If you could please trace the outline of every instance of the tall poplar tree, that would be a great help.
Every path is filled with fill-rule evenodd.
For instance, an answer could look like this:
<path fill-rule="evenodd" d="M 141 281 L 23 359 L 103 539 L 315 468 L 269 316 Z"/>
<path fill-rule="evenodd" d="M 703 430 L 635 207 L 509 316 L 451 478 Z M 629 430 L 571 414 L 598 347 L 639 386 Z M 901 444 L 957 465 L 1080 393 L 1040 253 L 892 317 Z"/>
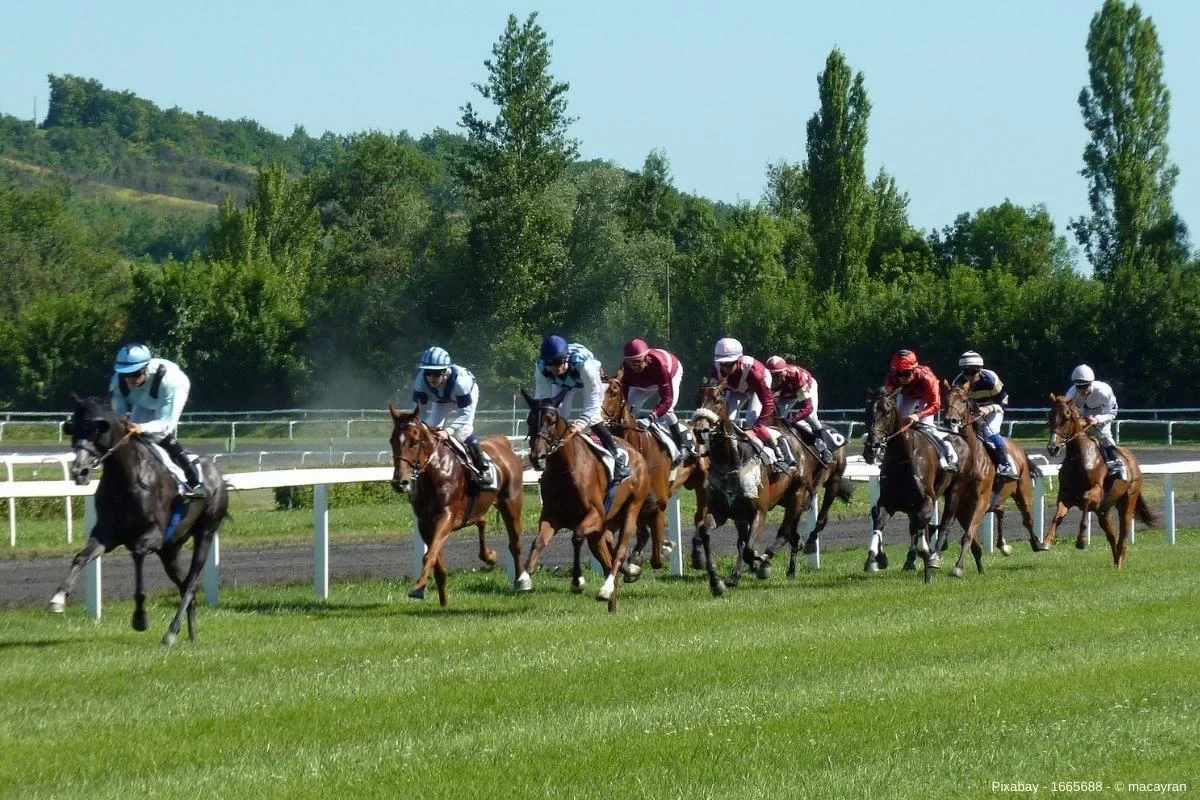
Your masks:
<path fill-rule="evenodd" d="M 807 123 L 807 174 L 806 199 L 816 257 L 813 288 L 844 294 L 863 281 L 867 272 L 867 259 L 872 243 L 872 204 L 866 178 L 864 154 L 870 108 L 861 71 L 853 75 L 841 51 L 835 48 L 828 56 L 825 69 L 818 77 L 820 109 Z"/>

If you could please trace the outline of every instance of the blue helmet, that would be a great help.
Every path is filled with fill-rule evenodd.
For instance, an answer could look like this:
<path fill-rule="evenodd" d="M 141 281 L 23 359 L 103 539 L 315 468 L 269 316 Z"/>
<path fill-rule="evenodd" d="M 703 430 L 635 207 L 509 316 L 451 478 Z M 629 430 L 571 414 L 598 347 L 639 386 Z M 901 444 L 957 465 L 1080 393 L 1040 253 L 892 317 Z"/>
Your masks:
<path fill-rule="evenodd" d="M 146 345 L 131 343 L 121 347 L 116 356 L 114 367 L 115 372 L 121 374 L 135 373 L 147 367 L 151 359 L 151 353 Z"/>
<path fill-rule="evenodd" d="M 540 357 L 543 362 L 548 364 L 565 360 L 569 357 L 568 343 L 563 337 L 556 335 L 549 335 L 542 341 L 540 352 Z"/>
<path fill-rule="evenodd" d="M 445 349 L 435 346 L 431 346 L 423 352 L 418 366 L 422 370 L 439 371 L 449 369 L 452 365 L 451 357 Z"/>

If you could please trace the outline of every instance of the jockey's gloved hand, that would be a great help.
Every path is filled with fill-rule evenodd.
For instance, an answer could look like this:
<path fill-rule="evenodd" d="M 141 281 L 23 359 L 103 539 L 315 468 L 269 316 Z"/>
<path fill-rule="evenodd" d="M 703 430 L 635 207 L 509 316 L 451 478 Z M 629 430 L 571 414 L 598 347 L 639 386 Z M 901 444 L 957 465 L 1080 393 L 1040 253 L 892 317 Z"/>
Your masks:
<path fill-rule="evenodd" d="M 656 420 L 654 413 L 647 413 L 638 418 L 637 422 L 638 426 L 644 429 L 649 429 L 650 425 Z"/>

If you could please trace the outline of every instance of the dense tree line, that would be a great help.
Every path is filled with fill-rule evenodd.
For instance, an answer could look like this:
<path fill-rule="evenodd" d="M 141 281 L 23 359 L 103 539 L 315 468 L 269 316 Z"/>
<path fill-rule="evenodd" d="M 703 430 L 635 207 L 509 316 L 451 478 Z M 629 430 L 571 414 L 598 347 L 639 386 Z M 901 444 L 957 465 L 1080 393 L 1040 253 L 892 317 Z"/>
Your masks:
<path fill-rule="evenodd" d="M 177 221 L 106 215 L 102 201 L 84 207 L 68 185 L 23 183 L 12 170 L 0 189 L 0 266 L 10 278 L 0 286 L 0 404 L 23 408 L 62 408 L 70 392 L 99 389 L 118 343 L 136 338 L 183 364 L 193 378 L 193 408 L 264 408 L 306 404 L 372 407 L 403 398 L 416 355 L 439 342 L 480 377 L 484 406 L 504 406 L 529 378 L 539 339 L 552 331 L 586 343 L 614 370 L 623 341 L 635 334 L 679 353 L 688 369 L 685 392 L 694 390 L 719 336 L 736 335 L 756 355 L 785 354 L 816 371 L 824 406 L 858 406 L 866 387 L 880 383 L 891 351 L 912 347 L 940 373 L 950 373 L 960 351 L 976 348 L 1004 375 L 1016 405 L 1044 405 L 1047 391 L 1063 389 L 1073 365 L 1086 360 L 1116 386 L 1123 405 L 1196 405 L 1200 373 L 1200 272 L 1170 198 L 1176 175 L 1164 145 L 1169 107 L 1154 28 L 1136 6 L 1108 0 L 1093 20 L 1087 42 L 1091 73 L 1079 101 L 1091 140 L 1083 159 L 1094 214 L 1068 226 L 1095 270 L 1083 275 L 1044 207 L 1019 207 L 1002 198 L 927 234 L 908 223 L 907 196 L 885 170 L 869 178 L 863 162 L 871 111 L 863 77 L 834 49 L 819 77 L 801 163 L 778 163 L 767 169 L 761 202 L 728 206 L 676 190 L 665 153 L 652 150 L 638 172 L 580 159 L 570 133 L 569 84 L 552 75 L 550 39 L 535 17 L 509 19 L 475 87 L 495 117 L 464 102 L 459 133 L 439 130 L 418 138 L 380 133 L 279 137 L 246 120 L 230 123 L 168 109 L 80 78 L 52 78 L 51 112 L 40 131 L 0 118 L 0 155 L 48 166 L 47 151 L 76 166 L 92 159 L 99 175 L 132 152 L 146 164 L 170 164 L 179 155 L 252 176 L 241 195 L 230 191 L 201 231 Z"/>

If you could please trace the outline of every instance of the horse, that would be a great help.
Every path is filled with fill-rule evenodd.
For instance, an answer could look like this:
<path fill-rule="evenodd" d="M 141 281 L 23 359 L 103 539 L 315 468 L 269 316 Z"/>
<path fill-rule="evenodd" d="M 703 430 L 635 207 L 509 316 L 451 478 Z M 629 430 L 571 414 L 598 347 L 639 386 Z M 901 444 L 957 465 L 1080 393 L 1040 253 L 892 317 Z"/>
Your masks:
<path fill-rule="evenodd" d="M 863 456 L 868 465 L 880 460 L 879 497 L 871 510 L 873 532 L 864 571 L 873 572 L 886 568 L 889 562 L 883 548 L 882 533 L 887 521 L 900 510 L 909 516 L 910 550 L 905 569 L 913 568 L 917 555 L 923 560 L 925 583 L 931 582 L 933 571 L 939 568 L 941 559 L 936 547 L 931 549 L 928 536 L 929 523 L 938 497 L 951 485 L 954 476 L 941 470 L 939 466 L 939 455 L 934 444 L 923 434 L 901 420 L 892 394 L 881 387 L 869 392 L 865 412 L 867 432 Z"/>
<path fill-rule="evenodd" d="M 1030 462 L 1024 448 L 1009 439 L 1004 439 L 1007 451 L 1018 474 L 1017 480 L 998 480 L 995 465 L 977 431 L 978 418 L 973 414 L 969 400 L 969 390 L 965 385 L 955 387 L 943 379 L 943 397 L 946 402 L 945 419 L 963 441 L 967 452 L 959 461 L 959 476 L 946 496 L 944 512 L 938 528 L 938 551 L 945 551 L 947 543 L 947 530 L 952 520 L 956 519 L 964 530 L 959 559 L 951 571 L 952 577 L 961 577 L 968 543 L 979 573 L 983 573 L 982 554 L 978 533 L 985 513 L 995 513 L 997 546 L 1004 557 L 1012 556 L 1013 548 L 1005 539 L 1003 531 L 1004 504 L 1010 497 L 1015 501 L 1028 534 L 1031 547 L 1035 552 L 1044 549 L 1033 530 L 1033 477 L 1041 477 L 1038 468 Z"/>
<path fill-rule="evenodd" d="M 480 560 L 490 566 L 496 565 L 496 552 L 486 546 L 487 511 L 495 506 L 505 525 L 514 567 L 520 564 L 521 547 L 520 540 L 523 493 L 523 468 L 509 441 L 503 436 L 492 436 L 480 440 L 481 448 L 492 458 L 496 489 L 483 491 L 472 481 L 467 468 L 448 442 L 439 439 L 435 431 L 421 420 L 417 408 L 410 412 L 399 412 L 389 403 L 393 427 L 390 439 L 394 468 L 391 484 L 395 491 L 410 498 L 418 529 L 426 547 L 421 572 L 415 584 L 408 594 L 411 598 L 423 600 L 431 571 L 436 581 L 440 606 L 447 606 L 446 569 L 441 553 L 451 532 L 474 524 L 478 532 Z"/>
<path fill-rule="evenodd" d="M 616 441 L 627 450 L 630 478 L 612 486 L 600 459 L 590 446 L 557 409 L 568 389 L 551 398 L 536 401 L 521 389 L 530 411 L 527 419 L 531 466 L 542 471 L 540 483 L 542 505 L 538 533 L 531 547 L 523 570 L 517 580 L 517 591 L 532 591 L 531 577 L 541 553 L 558 530 L 571 528 L 573 550 L 572 591 L 581 592 L 585 585 L 581 560 L 581 547 L 585 540 L 607 575 L 597 595 L 598 600 L 607 601 L 610 613 L 617 611 L 618 587 L 616 576 L 620 571 L 630 583 L 640 575 L 640 568 L 626 562 L 626 553 L 637 528 L 638 516 L 651 490 L 645 461 L 639 452 L 621 438 Z M 609 530 L 615 535 L 615 545 L 610 543 Z"/>
<path fill-rule="evenodd" d="M 651 431 L 637 424 L 622 390 L 619 371 L 617 376 L 608 380 L 601 409 L 604 422 L 613 432 L 628 441 L 645 459 L 650 483 L 650 493 L 639 515 L 637 539 L 629 559 L 634 564 L 642 563 L 642 552 L 648 541 L 652 545 L 651 566 L 659 570 L 663 565 L 663 553 L 667 548 L 665 540 L 666 524 L 666 508 L 669 498 L 686 488 L 696 492 L 696 508 L 693 524 L 698 528 L 707 511 L 708 495 L 707 483 L 708 459 L 700 454 L 693 455 L 675 467 L 666 448 Z"/>
<path fill-rule="evenodd" d="M 693 566 L 699 561 L 699 547 L 703 550 L 703 565 L 709 576 L 710 589 L 715 596 L 723 595 L 726 586 L 739 585 L 743 564 L 751 566 L 761 580 L 770 576 L 770 559 L 757 553 L 754 546 L 760 536 L 770 509 L 780 505 L 785 511 L 777 538 L 789 541 L 798 540 L 798 525 L 806 499 L 794 470 L 782 473 L 772 473 L 758 457 L 763 445 L 733 422 L 720 383 L 702 388 L 697 404 L 695 430 L 709 456 L 709 498 L 708 511 L 693 541 Z M 737 544 L 738 555 L 731 573 L 723 583 L 717 576 L 711 553 L 710 531 L 732 518 L 738 533 Z M 799 441 L 792 442 L 793 453 L 799 449 Z M 793 437 L 789 432 L 781 432 L 781 436 Z"/>
<path fill-rule="evenodd" d="M 1059 488 L 1055 514 L 1044 539 L 1044 546 L 1048 549 L 1053 543 L 1058 527 L 1071 507 L 1079 507 L 1082 512 L 1076 547 L 1083 550 L 1087 545 L 1085 531 L 1089 512 L 1094 511 L 1109 542 L 1114 564 L 1117 569 L 1123 568 L 1135 516 L 1146 525 L 1157 525 L 1159 513 L 1148 506 L 1142 494 L 1143 477 L 1139 462 L 1129 449 L 1118 446 L 1117 451 L 1126 466 L 1126 479 L 1121 479 L 1110 473 L 1097 443 L 1086 435 L 1087 428 L 1071 398 L 1050 393 L 1051 405 L 1048 422 L 1051 431 L 1047 448 L 1052 457 L 1065 447 L 1064 458 L 1059 470 Z M 1119 515 L 1119 536 L 1113 531 L 1108 512 L 1115 505 Z"/>
<path fill-rule="evenodd" d="M 796 451 L 798 463 L 795 475 L 805 499 L 802 511 L 807 511 L 815 500 L 817 493 L 824 490 L 815 525 L 804 542 L 803 552 L 808 554 L 817 553 L 819 534 L 828 524 L 828 512 L 835 498 L 848 503 L 854 490 L 845 476 L 847 462 L 844 445 L 833 451 L 833 458 L 828 466 L 822 465 L 815 449 L 806 442 L 797 425 L 775 414 L 766 424 L 770 426 L 790 431 L 796 435 L 801 447 Z M 796 556 L 799 548 L 798 525 L 791 538 L 785 539 L 781 527 L 780 536 L 774 544 L 764 552 L 769 561 L 775 552 L 785 544 L 790 544 L 789 560 L 786 577 L 794 580 L 796 573 Z"/>
<path fill-rule="evenodd" d="M 208 552 L 223 520 L 228 516 L 228 494 L 220 473 L 212 461 L 202 458 L 199 467 L 207 491 L 206 498 L 186 502 L 180 497 L 178 483 L 147 441 L 133 434 L 124 418 L 112 410 L 107 400 L 93 397 L 78 399 L 72 418 L 62 428 L 70 436 L 75 457 L 69 472 L 77 485 L 87 486 L 97 468 L 104 466 L 95 495 L 96 522 L 83 549 L 76 554 L 66 577 L 50 601 L 47 611 L 61 614 L 81 569 L 92 560 L 122 545 L 131 551 L 135 569 L 135 607 L 131 626 L 140 633 L 149 627 L 144 605 L 143 560 L 148 553 L 156 553 L 181 596 L 180 605 L 161 642 L 168 647 L 176 642 L 186 612 L 189 641 L 195 641 L 195 594 Z M 179 564 L 182 547 L 190 539 L 193 543 L 191 561 L 185 574 Z"/>

